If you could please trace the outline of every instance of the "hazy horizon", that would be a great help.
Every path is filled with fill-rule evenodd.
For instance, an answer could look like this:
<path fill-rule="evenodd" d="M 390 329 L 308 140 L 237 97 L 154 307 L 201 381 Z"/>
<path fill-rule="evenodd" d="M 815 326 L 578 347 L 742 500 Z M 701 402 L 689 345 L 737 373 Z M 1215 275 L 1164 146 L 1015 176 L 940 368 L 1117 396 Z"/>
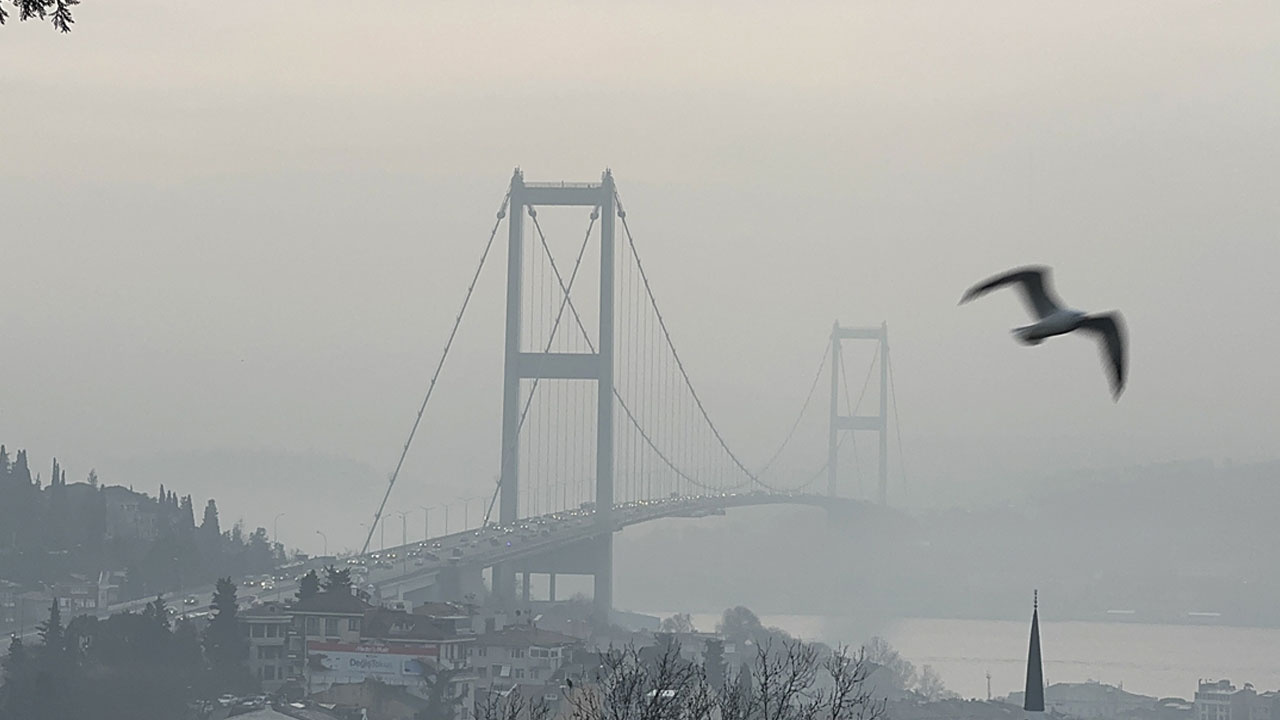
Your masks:
<path fill-rule="evenodd" d="M 1039 473 L 1200 458 L 1269 460 L 1280 409 L 1280 385 L 1266 382 L 1277 347 L 1272 311 L 1280 297 L 1271 268 L 1280 258 L 1280 95 L 1277 91 L 1279 9 L 1271 4 L 1150 3 L 1049 9 L 1016 3 L 855 5 L 657 4 L 607 10 L 559 2 L 536 9 L 394 3 L 376 14 L 293 0 L 241 13 L 208 14 L 192 2 L 84 3 L 68 37 L 37 23 L 13 23 L 0 31 L 0 95 L 9 100 L 0 159 L 0 215 L 6 222 L 0 332 L 7 346 L 0 400 L 0 442 L 29 450 L 37 472 L 55 455 L 73 476 L 156 456 L 230 450 L 332 455 L 373 470 L 360 519 L 370 516 L 416 410 L 514 165 L 530 180 L 592 181 L 612 167 L 654 289 L 694 381 L 729 441 L 750 465 L 765 462 L 797 410 L 832 323 L 889 325 L 909 487 L 918 496 L 988 493 Z M 400 508 L 490 492 L 497 471 L 504 256 L 496 247 L 392 503 Z M 1133 348 L 1129 388 L 1113 404 L 1093 343 L 1065 337 L 1028 350 L 1007 335 L 1026 315 L 1010 291 L 957 309 L 960 292 L 982 277 L 1030 261 L 1054 265 L 1059 291 L 1074 307 L 1125 312 Z M 798 437 L 796 466 L 821 464 L 825 429 Z M 586 224 L 584 212 L 554 220 L 556 238 L 569 245 Z"/>

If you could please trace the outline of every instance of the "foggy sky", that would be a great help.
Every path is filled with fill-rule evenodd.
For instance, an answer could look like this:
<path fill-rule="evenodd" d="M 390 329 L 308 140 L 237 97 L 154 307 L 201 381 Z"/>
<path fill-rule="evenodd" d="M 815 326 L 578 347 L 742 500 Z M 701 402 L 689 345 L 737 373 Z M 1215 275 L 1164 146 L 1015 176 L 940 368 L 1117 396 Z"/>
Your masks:
<path fill-rule="evenodd" d="M 515 165 L 531 180 L 591 181 L 612 167 L 655 290 L 689 370 L 729 440 L 749 462 L 763 462 L 792 421 L 834 319 L 850 324 L 888 323 L 912 493 L 958 498 L 969 488 L 1014 488 L 1046 458 L 1055 466 L 1098 467 L 1187 458 L 1269 459 L 1280 412 L 1275 270 L 1280 251 L 1280 8 L 1269 2 L 795 4 L 731 3 L 615 5 L 392 2 L 359 16 L 348 3 L 285 0 L 218 12 L 190 0 L 87 1 L 69 37 L 33 22 L 0 29 L 0 353 L 0 442 L 28 449 L 38 470 L 55 454 L 79 481 L 92 466 L 162 453 L 250 447 L 330 454 L 390 472 Z M 489 491 L 498 464 L 504 257 L 499 247 L 486 272 L 393 504 L 399 507 Z M 1029 261 L 1054 265 L 1060 294 L 1074 307 L 1125 312 L 1133 348 L 1128 391 L 1113 405 L 1094 345 L 1074 336 L 1020 348 L 1007 333 L 1026 316 L 1010 291 L 956 308 L 962 290 L 987 275 Z M 820 465 L 824 432 L 799 440 Z M 556 224 L 566 239 L 585 227 L 585 214 Z M 268 510 L 235 511 L 265 525 Z"/>

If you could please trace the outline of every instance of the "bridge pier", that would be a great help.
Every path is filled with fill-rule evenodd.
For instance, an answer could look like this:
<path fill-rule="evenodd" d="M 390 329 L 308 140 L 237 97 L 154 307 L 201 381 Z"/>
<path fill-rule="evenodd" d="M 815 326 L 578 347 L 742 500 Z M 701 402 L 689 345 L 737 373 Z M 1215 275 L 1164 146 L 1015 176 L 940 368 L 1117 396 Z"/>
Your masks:
<path fill-rule="evenodd" d="M 609 622 L 612 607 L 613 587 L 613 537 L 611 532 L 596 538 L 596 557 L 593 569 L 594 581 L 593 604 L 593 619 L 596 625 L 602 627 L 606 626 Z"/>

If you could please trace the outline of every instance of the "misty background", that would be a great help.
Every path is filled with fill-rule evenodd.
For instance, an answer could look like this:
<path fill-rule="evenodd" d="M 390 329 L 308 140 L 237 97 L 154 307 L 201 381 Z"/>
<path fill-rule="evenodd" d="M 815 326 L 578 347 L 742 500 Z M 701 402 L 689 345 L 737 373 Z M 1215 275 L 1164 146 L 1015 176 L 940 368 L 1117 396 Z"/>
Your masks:
<path fill-rule="evenodd" d="M 279 540 L 318 553 L 323 529 L 332 549 L 358 546 L 404 440 L 513 168 L 532 180 L 592 181 L 612 167 L 658 300 L 695 385 L 733 448 L 755 466 L 767 460 L 799 408 L 832 324 L 888 324 L 906 463 L 892 461 L 890 503 L 915 515 L 894 537 L 836 539 L 798 521 L 805 509 L 779 509 L 633 527 L 619 537 L 618 604 L 641 608 L 650 575 L 686 581 L 699 609 L 787 603 L 754 584 L 735 587 L 642 560 L 669 556 L 674 537 L 706 558 L 731 556 L 747 543 L 769 564 L 848 558 L 854 540 L 901 555 L 860 560 L 907 575 L 940 561 L 921 541 L 976 537 L 980 529 L 937 518 L 949 508 L 1023 508 L 1009 517 L 1036 518 L 1035 503 L 1074 488 L 1088 518 L 1073 525 L 987 523 L 981 547 L 995 557 L 1034 535 L 1083 555 L 1106 540 L 1080 528 L 1113 526 L 1096 508 L 1140 518 L 1156 495 L 1181 516 L 1209 498 L 1231 508 L 1255 501 L 1274 475 L 1238 483 L 1223 468 L 1273 460 L 1280 394 L 1274 371 L 1280 215 L 1280 7 L 1270 3 L 964 4 L 666 3 L 624 6 L 389 3 L 363 16 L 336 2 L 283 1 L 217 14 L 192 1 L 121 1 L 81 5 L 70 38 L 35 23 L 7 25 L 0 41 L 0 339 L 0 441 L 28 450 L 37 469 L 56 455 L 74 482 L 95 468 L 102 482 L 217 497 L 224 518 L 268 527 L 280 507 Z M 505 256 L 496 248 L 388 510 L 481 497 L 468 508 L 474 524 L 498 473 Z M 1007 335 L 1026 315 L 1010 292 L 957 309 L 960 292 L 988 274 L 1030 261 L 1052 264 L 1063 299 L 1085 310 L 1121 309 L 1129 324 L 1132 360 L 1127 393 L 1113 405 L 1093 343 L 1072 337 L 1024 349 Z M 827 438 L 821 423 L 796 437 L 797 453 L 820 465 Z M 1168 481 L 1148 467 L 1172 461 L 1201 469 Z M 570 243 L 586 218 L 556 226 Z M 1250 535 L 1222 552 L 1258 547 Z M 1169 533 L 1188 527 L 1158 514 Z"/>

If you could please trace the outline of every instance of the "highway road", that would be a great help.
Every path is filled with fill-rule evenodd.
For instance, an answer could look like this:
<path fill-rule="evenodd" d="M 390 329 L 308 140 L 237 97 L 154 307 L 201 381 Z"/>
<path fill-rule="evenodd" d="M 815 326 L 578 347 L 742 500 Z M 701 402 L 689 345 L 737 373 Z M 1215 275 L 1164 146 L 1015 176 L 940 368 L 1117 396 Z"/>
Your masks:
<path fill-rule="evenodd" d="M 508 525 L 493 524 L 368 553 L 338 558 L 316 558 L 280 568 L 274 574 L 288 573 L 283 579 L 273 580 L 270 574 L 236 579 L 241 608 L 271 600 L 292 599 L 297 589 L 297 578 L 314 568 L 323 578 L 323 566 L 333 564 L 352 569 L 353 584 L 366 591 L 407 576 L 433 573 L 451 565 L 488 567 L 497 563 L 535 555 L 597 535 L 600 531 L 593 506 L 589 503 L 580 508 L 523 519 Z M 851 503 L 817 495 L 753 492 L 683 496 L 615 504 L 612 516 L 612 531 L 662 517 L 696 517 L 723 513 L 727 508 L 770 504 L 801 504 L 821 506 Z M 213 584 L 180 590 L 164 598 L 176 616 L 206 614 L 211 608 Z M 97 612 L 103 618 L 116 613 L 141 611 L 154 597 L 114 604 Z M 37 637 L 34 629 L 23 634 L 24 643 Z"/>

